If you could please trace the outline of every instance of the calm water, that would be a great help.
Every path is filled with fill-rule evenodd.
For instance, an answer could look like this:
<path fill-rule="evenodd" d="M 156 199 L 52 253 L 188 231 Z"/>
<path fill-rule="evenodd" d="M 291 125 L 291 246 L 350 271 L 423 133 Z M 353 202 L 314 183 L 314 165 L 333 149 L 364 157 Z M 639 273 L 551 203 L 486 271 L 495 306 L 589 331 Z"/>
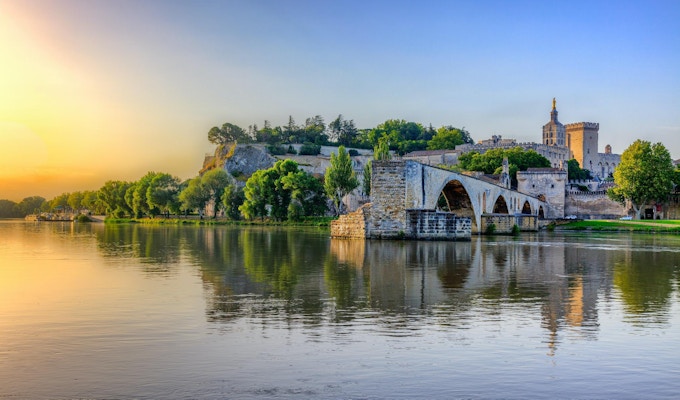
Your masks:
<path fill-rule="evenodd" d="M 618 398 L 677 398 L 680 394 L 680 236 L 581 234 L 543 234 L 474 239 L 468 243 L 330 240 L 326 230 L 279 228 L 108 226 L 100 224 L 0 222 L 0 398 L 37 399 L 113 399 L 332 398 Z"/>

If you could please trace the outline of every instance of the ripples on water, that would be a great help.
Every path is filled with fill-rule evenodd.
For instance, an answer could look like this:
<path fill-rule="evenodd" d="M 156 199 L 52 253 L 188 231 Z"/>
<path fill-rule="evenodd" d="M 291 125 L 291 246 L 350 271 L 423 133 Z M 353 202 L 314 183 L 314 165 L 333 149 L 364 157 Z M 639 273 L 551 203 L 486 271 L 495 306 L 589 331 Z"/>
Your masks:
<path fill-rule="evenodd" d="M 331 241 L 325 231 L 298 229 L 115 226 L 0 222 L 0 397 L 37 398 L 507 398 L 674 398 L 680 391 L 680 342 L 679 315 L 680 238 L 672 236 L 636 235 L 565 235 L 547 234 L 476 238 L 470 243 Z"/>

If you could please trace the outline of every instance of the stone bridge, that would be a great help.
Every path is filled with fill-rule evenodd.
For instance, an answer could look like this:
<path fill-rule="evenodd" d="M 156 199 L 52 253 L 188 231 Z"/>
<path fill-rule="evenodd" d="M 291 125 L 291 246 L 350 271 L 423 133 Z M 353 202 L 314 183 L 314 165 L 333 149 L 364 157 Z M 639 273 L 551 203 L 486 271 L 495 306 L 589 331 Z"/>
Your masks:
<path fill-rule="evenodd" d="M 410 160 L 393 161 L 373 161 L 373 173 L 371 183 L 371 203 L 332 224 L 331 235 L 338 237 L 396 238 L 407 237 L 422 239 L 454 239 L 465 238 L 464 229 L 468 230 L 467 234 L 484 232 L 491 222 L 499 233 L 508 232 L 516 225 L 522 230 L 538 230 L 539 219 L 563 217 L 564 201 L 564 184 L 557 188 L 552 183 L 552 190 L 562 194 L 561 206 L 551 204 L 548 196 L 539 192 L 545 189 L 546 182 L 540 182 L 530 176 L 522 176 L 520 186 L 533 187 L 535 193 L 525 193 L 509 189 L 509 176 L 504 186 L 459 173 L 426 165 Z M 458 219 L 454 222 L 450 219 L 454 216 Z"/>

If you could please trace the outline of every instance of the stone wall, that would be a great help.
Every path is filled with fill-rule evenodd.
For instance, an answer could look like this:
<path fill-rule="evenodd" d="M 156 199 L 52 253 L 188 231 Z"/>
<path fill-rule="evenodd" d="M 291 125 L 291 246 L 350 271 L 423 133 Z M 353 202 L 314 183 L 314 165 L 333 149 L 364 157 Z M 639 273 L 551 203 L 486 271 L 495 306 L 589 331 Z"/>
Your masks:
<path fill-rule="evenodd" d="M 505 234 L 512 233 L 513 228 L 516 224 L 520 231 L 538 231 L 539 227 L 538 221 L 538 217 L 533 215 L 518 215 L 496 214 L 487 214 L 482 215 L 481 232 L 486 233 L 489 226 L 493 224 L 495 233 Z"/>
<path fill-rule="evenodd" d="M 405 233 L 405 237 L 410 239 L 433 240 L 470 240 L 471 236 L 471 219 L 458 217 L 455 214 L 430 210 L 416 209 L 418 210 L 407 210 L 408 222 L 408 228 Z"/>
<path fill-rule="evenodd" d="M 606 192 L 599 192 L 594 193 L 590 192 L 583 192 L 577 193 L 571 192 L 566 194 L 565 199 L 565 215 L 575 215 L 580 218 L 587 219 L 613 219 L 628 215 L 627 208 L 617 202 L 613 201 L 607 197 Z"/>
<path fill-rule="evenodd" d="M 406 192 L 405 161 L 381 161 L 375 160 L 372 164 L 371 191 L 372 208 L 370 217 L 367 222 L 372 237 L 397 238 L 406 231 L 406 213 L 405 200 Z"/>
<path fill-rule="evenodd" d="M 550 205 L 549 210 L 544 210 L 545 214 L 545 218 L 563 218 L 565 214 L 565 194 L 567 179 L 567 172 L 563 170 L 544 170 L 532 171 L 531 169 L 527 171 L 521 171 L 517 173 L 518 187 L 519 192 L 527 194 L 541 198 Z"/>
<path fill-rule="evenodd" d="M 370 203 L 361 207 L 356 211 L 340 216 L 337 220 L 331 221 L 331 237 L 342 238 L 367 238 L 367 219 L 370 217 L 371 205 Z"/>

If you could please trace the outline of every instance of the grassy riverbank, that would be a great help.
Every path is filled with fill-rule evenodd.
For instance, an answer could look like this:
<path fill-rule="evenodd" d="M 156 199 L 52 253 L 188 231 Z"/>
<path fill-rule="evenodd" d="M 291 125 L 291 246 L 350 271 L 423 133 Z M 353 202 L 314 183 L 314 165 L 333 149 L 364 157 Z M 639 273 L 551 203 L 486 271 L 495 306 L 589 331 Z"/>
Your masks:
<path fill-rule="evenodd" d="M 611 231 L 657 233 L 680 233 L 680 220 L 632 220 L 628 221 L 614 220 L 580 220 L 557 226 L 554 230 L 587 231 Z"/>
<path fill-rule="evenodd" d="M 120 219 L 110 218 L 106 218 L 104 222 L 112 224 L 131 223 L 137 223 L 155 225 L 243 225 L 250 226 L 254 225 L 271 226 L 307 226 L 326 227 L 330 226 L 330 222 L 336 217 L 311 217 L 298 221 L 284 221 L 264 220 L 242 221 L 237 221 L 219 218 L 215 219 L 207 218 L 203 219 L 195 218 L 165 218 L 160 216 L 155 218 L 144 218 L 136 219 L 124 218 Z"/>

